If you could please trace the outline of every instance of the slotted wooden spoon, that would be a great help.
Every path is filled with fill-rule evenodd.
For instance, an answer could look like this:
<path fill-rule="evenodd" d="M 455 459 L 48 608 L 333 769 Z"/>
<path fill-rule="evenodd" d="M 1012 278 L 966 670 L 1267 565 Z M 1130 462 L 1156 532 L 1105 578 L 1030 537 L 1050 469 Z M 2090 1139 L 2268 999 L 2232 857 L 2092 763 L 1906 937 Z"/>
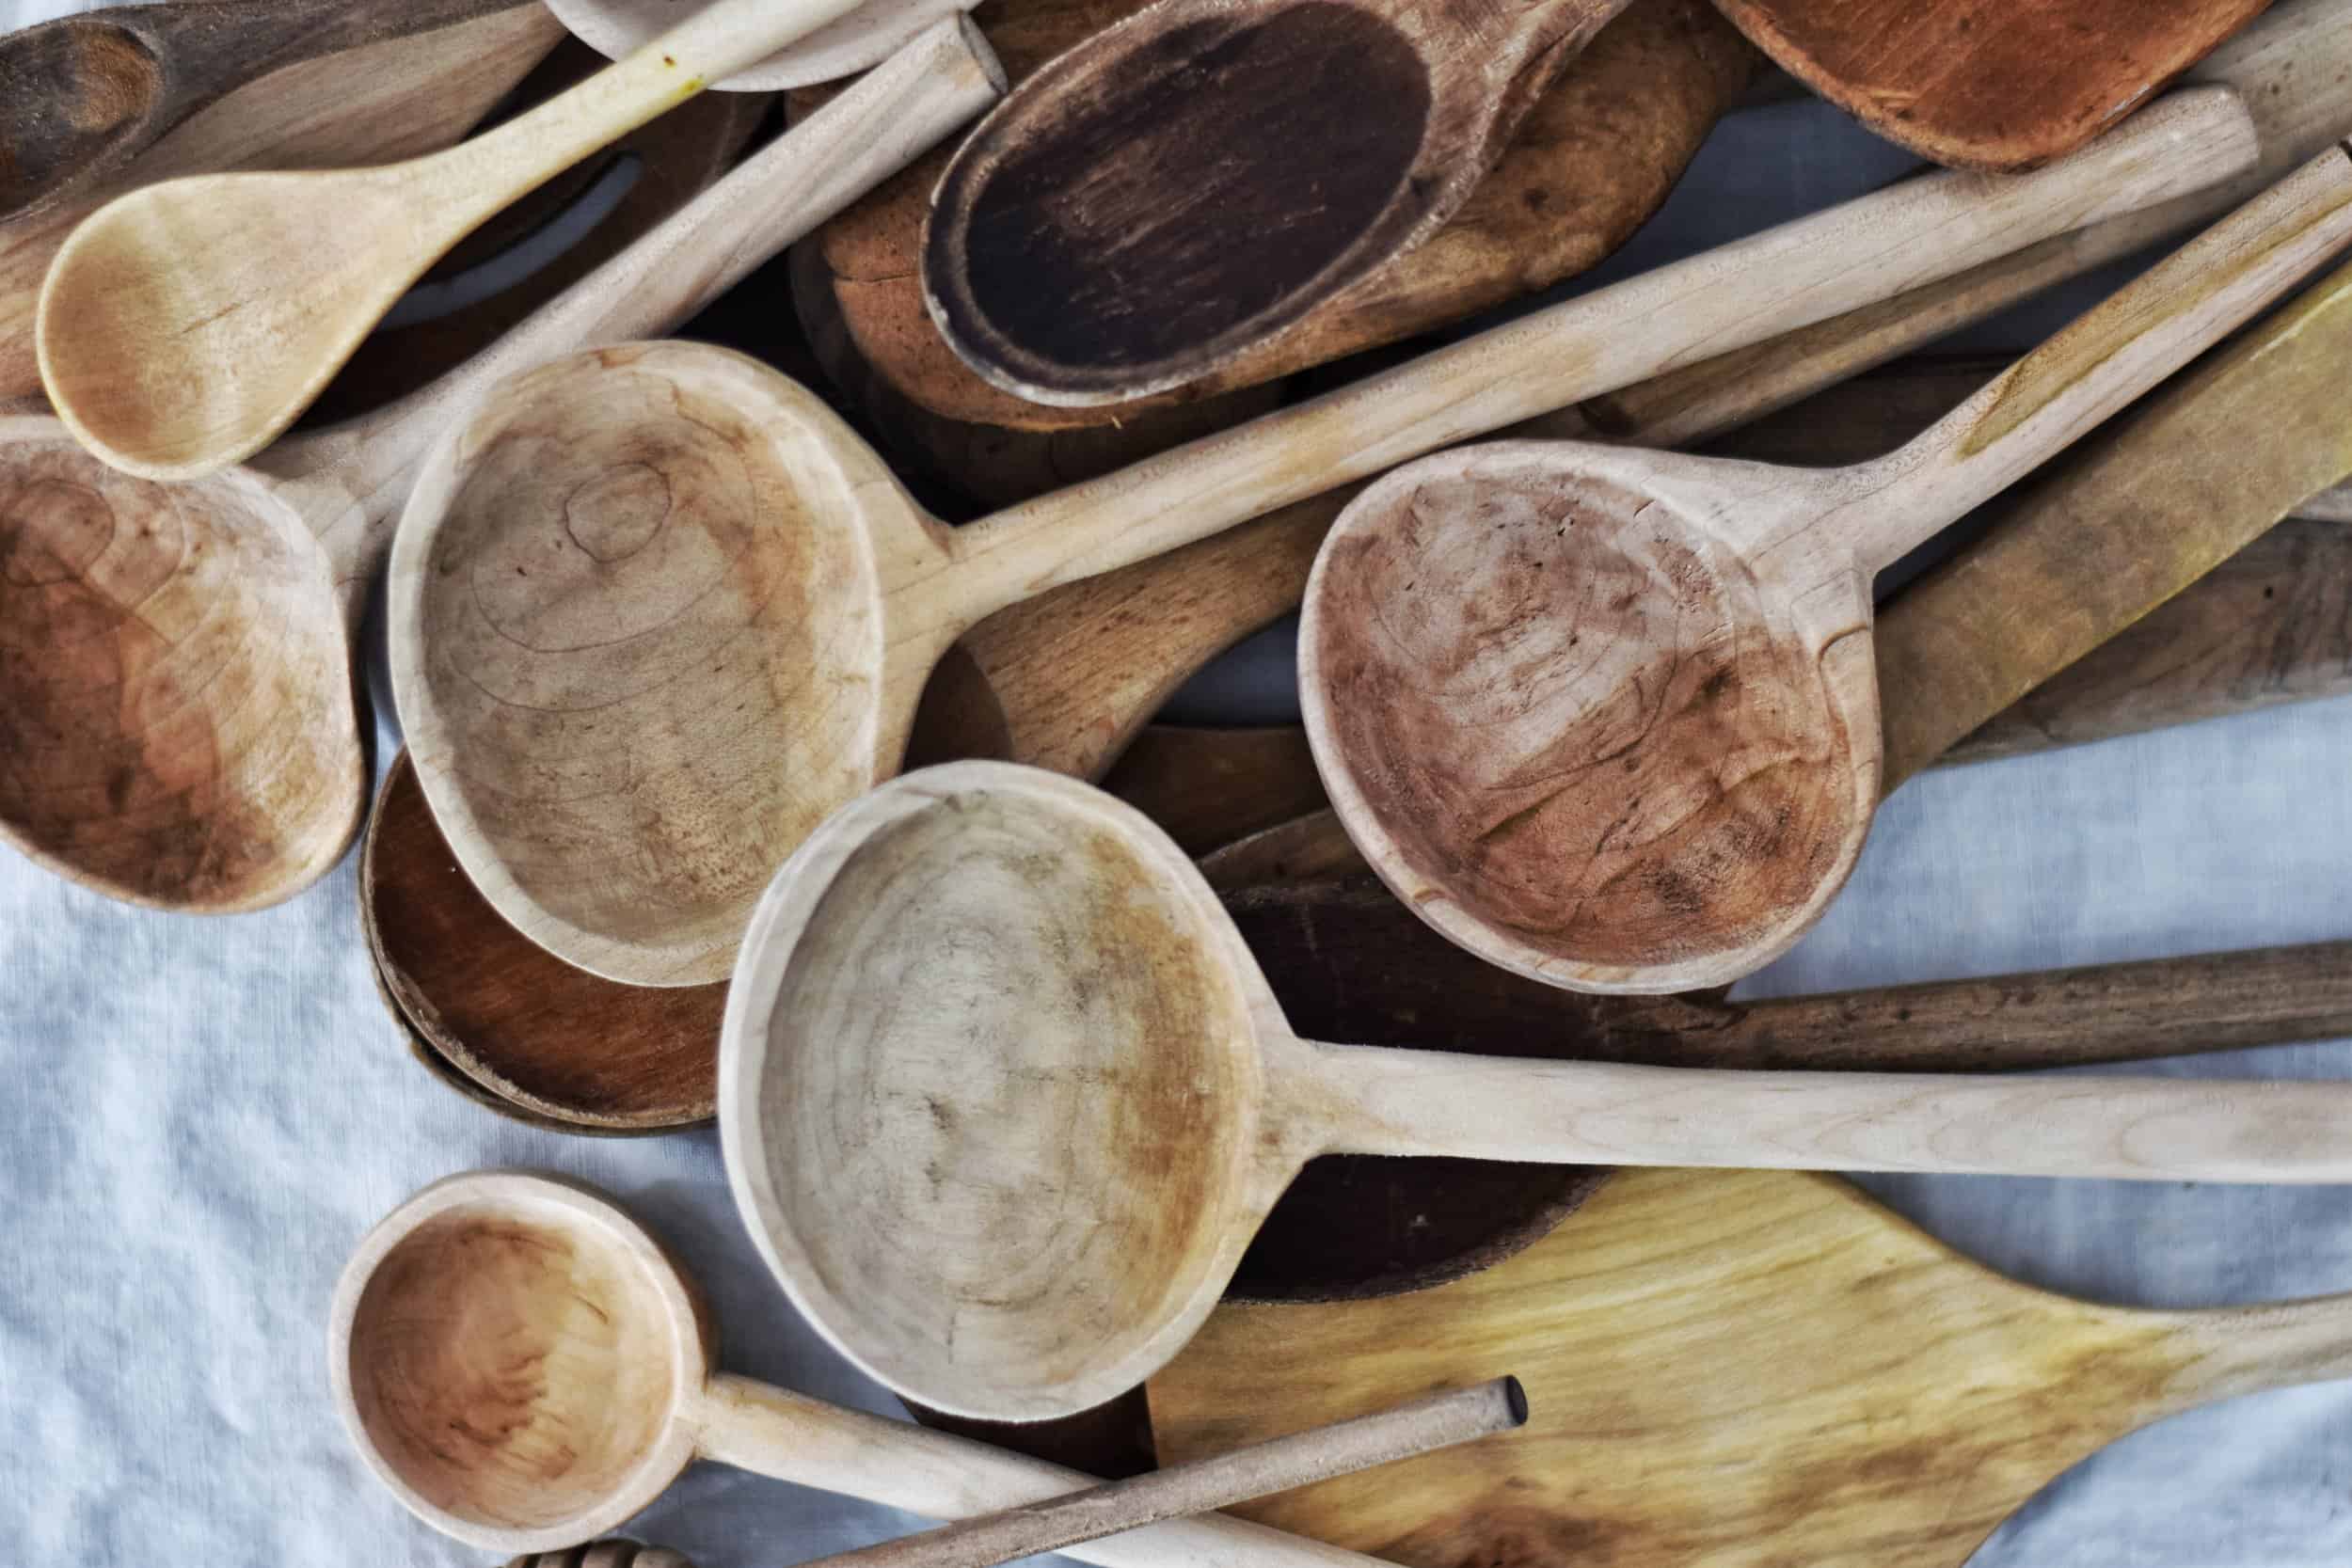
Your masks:
<path fill-rule="evenodd" d="M 2337 147 L 2207 232 L 2031 355 L 1918 439 L 1879 461 L 1839 470 L 1801 470 L 1571 443 L 1502 443 L 1448 453 L 1399 469 L 1354 501 L 1321 548 L 1305 604 L 1300 644 L 1301 708 L 1333 806 L 1375 871 L 1435 928 L 1515 973 L 1583 990 L 1661 992 L 1730 982 L 1785 952 L 1827 907 L 1857 857 L 1881 789 L 1880 718 L 1869 629 L 1874 575 L 2127 404 L 2352 240 L 2352 147 Z M 1987 626 L 2007 628 L 2014 605 L 1983 606 Z"/>
<path fill-rule="evenodd" d="M 1240 937 L 1190 860 L 1139 814 L 1087 784 L 1013 764 L 958 763 L 906 775 L 845 806 L 810 837 L 761 899 L 730 989 L 722 1050 L 720 1124 L 730 1180 L 747 1227 L 795 1305 L 837 1349 L 902 1395 L 956 1416 L 1017 1421 L 1064 1417 L 1123 1393 L 1179 1351 L 1216 1303 L 1259 1223 L 1308 1159 L 1335 1151 L 1605 1164 L 1683 1164 L 2289 1182 L 2352 1181 L 2352 1084 L 1749 1072 L 1485 1057 L 1315 1043 L 1295 1036 Z"/>

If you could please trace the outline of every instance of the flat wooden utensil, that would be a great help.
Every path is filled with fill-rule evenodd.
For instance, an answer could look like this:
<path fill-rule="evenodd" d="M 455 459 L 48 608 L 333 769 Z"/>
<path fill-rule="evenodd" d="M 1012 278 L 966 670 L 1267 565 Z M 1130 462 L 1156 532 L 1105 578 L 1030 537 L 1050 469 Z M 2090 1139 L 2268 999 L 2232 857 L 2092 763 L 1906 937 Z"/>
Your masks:
<path fill-rule="evenodd" d="M 932 665 L 967 627 L 1009 603 L 1163 552 L 1307 494 L 1651 372 L 1698 350 L 1737 347 L 2234 170 L 2255 152 L 2235 98 L 2209 89 L 2178 97 L 2061 166 L 2009 181 L 1946 175 L 1918 180 L 1522 319 L 1319 399 L 951 532 L 921 511 L 866 444 L 803 389 L 755 362 L 718 350 L 664 344 L 577 356 L 505 384 L 428 460 L 394 545 L 389 610 L 393 686 L 426 798 L 469 875 L 512 925 L 571 963 L 630 984 L 695 985 L 724 976 L 759 887 L 825 812 L 896 769 Z M 1870 264 L 1857 270 L 1847 250 L 1867 235 Z"/>
<path fill-rule="evenodd" d="M 221 174 L 165 182 L 119 198 L 80 225 L 56 254 L 42 291 L 37 333 L 43 388 L 76 441 L 112 466 L 147 480 L 186 482 L 252 456 L 286 430 L 407 289 L 452 246 L 508 203 L 584 156 L 697 93 L 712 80 L 855 8 L 859 0 L 718 0 L 617 65 L 461 148 L 382 167 L 301 174 Z"/>
<path fill-rule="evenodd" d="M 1875 574 L 2066 447 L 2282 293 L 2352 237 L 2352 145 L 2333 149 L 2122 290 L 1902 450 L 1850 469 L 1803 470 L 1579 444 L 1501 444 L 1452 452 L 1399 469 L 1354 501 L 1321 548 L 1305 603 L 1299 648 L 1301 709 L 1333 806 L 1375 871 L 1436 929 L 1514 972 L 1581 990 L 1661 992 L 1729 982 L 1787 951 L 1827 906 L 1857 858 L 1883 784 L 1870 586 Z M 2006 637 L 2016 605 L 1970 607 Z"/>
<path fill-rule="evenodd" d="M 1783 69 L 1882 135 L 1941 164 L 1993 170 L 2020 170 L 2070 151 L 2105 131 L 2265 9 L 2267 0 L 1972 0 L 1924 6 L 1902 0 L 1715 0 L 1720 9 Z"/>
<path fill-rule="evenodd" d="M 410 156 L 447 146 L 468 134 L 563 38 L 561 29 L 540 6 L 520 0 L 469 21 L 358 46 L 282 68 L 235 87 L 186 118 L 120 166 L 75 183 L 75 193 L 35 203 L 0 222 L 0 404 L 40 390 L 33 331 L 40 290 L 54 254 L 82 219 L 113 196 L 162 179 L 243 167 L 311 167 Z M 25 102 L 42 116 L 57 112 L 54 99 L 40 97 Z M 165 13 L 142 5 L 123 13 L 146 18 Z"/>
<path fill-rule="evenodd" d="M 1992 1530 L 2047 1482 L 2111 1441 L 2166 1416 L 2244 1393 L 2352 1376 L 2352 1300 L 2343 1297 L 2215 1311 L 2149 1311 L 2095 1306 L 2015 1284 L 1956 1254 L 1836 1180 L 1775 1173 L 1656 1171 L 1619 1176 L 1567 1225 L 1501 1267 L 1427 1292 L 1378 1303 L 1222 1308 L 1149 1388 L 1162 1456 L 1175 1460 L 1509 1360 L 1548 1399 L 1529 1428 L 1474 1452 L 1420 1460 L 1362 1482 L 1332 1482 L 1247 1509 L 1251 1516 L 1420 1568 L 1503 1561 L 1517 1568 L 1585 1568 L 1599 1552 L 1612 1568 L 1754 1568 L 1796 1561 L 1826 1568 L 1960 1568 Z"/>
<path fill-rule="evenodd" d="M 947 764 L 888 783 L 832 816 L 776 877 L 745 937 L 723 1030 L 719 1121 L 730 1180 L 748 1228 L 795 1305 L 836 1349 L 898 1392 L 956 1416 L 1021 1421 L 1066 1416 L 1117 1396 L 1166 1364 L 1206 1318 L 1267 1211 L 1311 1157 L 1338 1151 L 1600 1164 L 1676 1164 L 2295 1182 L 2352 1181 L 2352 1085 L 1733 1071 L 1484 1057 L 1307 1042 L 1293 1032 L 1246 946 L 1191 861 L 1139 814 L 1087 784 L 1014 764 Z"/>
<path fill-rule="evenodd" d="M 329 1374 L 346 1432 L 372 1472 L 418 1517 L 466 1544 L 506 1552 L 554 1550 L 613 1527 L 652 1503 L 696 1457 L 946 1520 L 1048 1500 L 1089 1486 L 1092 1478 L 997 1449 L 834 1406 L 712 1370 L 714 1325 L 697 1290 L 653 1236 L 601 1195 L 569 1182 L 512 1171 L 458 1175 L 425 1188 L 361 1240 L 337 1284 L 329 1324 Z M 1073 1550 L 1072 1555 L 1113 1568 L 1232 1568 L 1254 1561 L 1292 1568 L 1372 1568 L 1359 1555 L 1215 1515 L 1168 1521 Z"/>
<path fill-rule="evenodd" d="M 993 98 L 997 86 L 978 36 L 945 24 L 861 82 L 832 112 L 805 121 L 454 375 L 360 421 L 288 442 L 260 461 L 195 485 L 168 489 L 117 474 L 78 451 L 54 420 L 0 420 L 0 836 L 52 870 L 119 898 L 172 909 L 230 911 L 275 903 L 310 885 L 340 858 L 357 829 L 367 789 L 348 659 L 353 622 L 419 458 L 439 428 L 505 373 L 581 343 L 664 330 Z"/>
<path fill-rule="evenodd" d="M 958 150 L 934 194 L 921 245 L 925 302 L 946 342 L 982 378 L 1032 403 L 1086 404 L 1124 401 L 1195 381 L 1296 325 L 1311 310 L 1431 235 L 1467 198 L 1555 74 L 1629 0 L 1547 0 L 1510 8 L 1403 4 L 1403 0 L 1161 0 L 1070 49 L 1021 84 Z"/>

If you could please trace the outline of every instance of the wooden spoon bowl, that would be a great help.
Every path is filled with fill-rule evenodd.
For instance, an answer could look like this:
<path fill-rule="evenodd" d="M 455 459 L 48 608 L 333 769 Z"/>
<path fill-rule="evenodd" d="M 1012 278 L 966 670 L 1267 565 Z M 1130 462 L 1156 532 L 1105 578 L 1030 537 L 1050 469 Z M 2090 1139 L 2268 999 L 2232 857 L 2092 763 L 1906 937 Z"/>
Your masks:
<path fill-rule="evenodd" d="M 72 189 L 74 170 L 98 171 L 124 161 L 153 134 L 149 128 L 166 91 L 162 65 L 129 27 L 103 20 L 65 17 L 0 38 L 0 102 L 19 103 L 46 87 L 81 112 L 41 118 L 13 130 L 8 158 L 0 161 L 0 216 L 13 215 Z"/>

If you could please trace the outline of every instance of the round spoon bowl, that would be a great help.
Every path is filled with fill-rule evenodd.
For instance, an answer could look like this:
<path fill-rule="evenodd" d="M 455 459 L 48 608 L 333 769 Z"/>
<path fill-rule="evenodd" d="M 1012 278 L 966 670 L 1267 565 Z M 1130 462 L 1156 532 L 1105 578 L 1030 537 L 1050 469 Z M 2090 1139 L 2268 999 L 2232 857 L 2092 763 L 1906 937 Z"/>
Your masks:
<path fill-rule="evenodd" d="M 162 65 L 132 31 L 118 25 L 73 17 L 19 30 L 0 41 L 0 101 L 31 102 L 35 96 L 74 106 L 72 114 L 39 116 L 13 127 L 8 157 L 0 160 L 0 222 L 16 217 L 65 194 L 118 163 L 152 116 L 167 88 Z"/>
<path fill-rule="evenodd" d="M 455 1538 L 495 1549 L 551 1549 L 609 1529 L 651 1503 L 689 1463 L 693 1443 L 677 1413 L 709 1372 L 708 1337 L 694 1295 L 653 1238 L 610 1203 L 557 1180 L 509 1172 L 459 1176 L 429 1188 L 384 1220 L 360 1245 L 337 1285 L 331 1341 L 335 1394 L 347 1429 L 372 1470 L 417 1514 Z"/>
<path fill-rule="evenodd" d="M 723 1036 L 721 1108 L 729 1176 L 757 1242 L 791 1296 L 838 1349 L 871 1373 L 953 1415 L 1041 1420 L 1092 1406 L 1131 1388 L 1184 1342 L 1214 1306 L 1265 1201 L 1252 1190 L 1262 1084 L 1249 998 L 1216 956 L 1239 945 L 1199 878 L 1169 877 L 1108 815 L 1132 813 L 1072 782 L 1018 768 L 963 764 L 957 771 L 1080 801 L 1078 816 L 1026 812 L 1008 794 L 931 790 L 914 774 L 836 813 L 778 878 L 747 936 Z M 942 1054 L 937 1021 L 953 1015 L 956 1048 Z M 907 876 L 917 863 L 953 874 Z"/>
<path fill-rule="evenodd" d="M 268 906 L 307 886 L 339 856 L 365 804 L 362 753 L 344 637 L 326 554 L 294 511 L 248 472 L 232 469 L 193 485 L 167 487 L 120 474 L 80 451 L 53 420 L 0 420 L 0 834 L 45 867 L 122 899 L 159 907 L 225 913 Z"/>
<path fill-rule="evenodd" d="M 864 447 L 827 409 L 787 379 L 742 356 L 655 344 L 575 356 L 502 385 L 456 438 L 437 448 L 412 498 L 395 548 L 391 590 L 396 695 L 430 804 L 470 877 L 525 934 L 579 967 L 637 984 L 693 985 L 725 977 L 741 924 L 771 872 L 829 811 L 869 786 L 881 773 L 875 705 L 883 653 L 878 580 L 850 472 L 834 454 Z M 580 843 L 609 842 L 609 855 L 582 857 Z"/>
<path fill-rule="evenodd" d="M 1318 767 L 1352 837 L 1400 898 L 1440 931 L 1518 974 L 1590 990 L 1672 991 L 1726 982 L 1792 944 L 1849 872 L 1875 799 L 1877 746 L 1855 741 L 1875 720 L 1867 638 L 1846 639 L 1817 660 L 1786 605 L 1675 496 L 1596 472 L 1564 470 L 1556 445 L 1506 442 L 1408 468 L 1366 491 L 1338 523 L 1310 579 L 1301 635 L 1301 702 Z"/>

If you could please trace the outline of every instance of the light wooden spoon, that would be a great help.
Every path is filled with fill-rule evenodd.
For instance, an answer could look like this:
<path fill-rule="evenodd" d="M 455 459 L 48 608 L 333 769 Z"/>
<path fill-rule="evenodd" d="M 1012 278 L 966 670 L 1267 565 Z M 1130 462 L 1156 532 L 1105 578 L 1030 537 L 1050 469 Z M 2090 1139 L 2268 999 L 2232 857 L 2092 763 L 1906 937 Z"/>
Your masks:
<path fill-rule="evenodd" d="M 696 1457 L 946 1520 L 1054 1499 L 1093 1485 L 1091 1478 L 999 1449 L 812 1400 L 713 1370 L 714 1323 L 697 1290 L 654 1236 L 599 1194 L 566 1181 L 509 1171 L 457 1175 L 423 1189 L 361 1240 L 337 1284 L 329 1324 L 329 1374 L 343 1427 L 371 1471 L 418 1517 L 466 1544 L 508 1553 L 558 1549 L 612 1528 L 650 1505 Z M 1073 1556 L 1113 1568 L 1375 1568 L 1360 1555 L 1216 1515 L 1168 1521 L 1071 1549 Z"/>
<path fill-rule="evenodd" d="M 730 1181 L 748 1227 L 796 1306 L 838 1350 L 904 1396 L 961 1417 L 1024 1421 L 1065 1416 L 1123 1393 L 1181 1349 L 1217 1300 L 1260 1222 L 1310 1158 L 1337 1151 L 1588 1164 L 1680 1164 L 2282 1182 L 2352 1181 L 2352 1085 L 1733 1071 L 1511 1059 L 1307 1042 L 1294 1035 L 1241 937 L 1192 862 L 1145 817 L 1089 785 L 1019 765 L 971 762 L 907 774 L 842 809 L 809 839 L 763 897 L 732 983 L 722 1043 L 720 1125 Z"/>
<path fill-rule="evenodd" d="M 1629 0 L 1541 0 L 1508 8 L 1390 0 L 1162 0 L 1061 55 L 1025 81 L 962 144 L 936 190 L 921 245 L 925 302 L 948 344 L 987 381 L 1037 404 L 1081 404 L 1120 402 L 1194 381 L 1291 328 L 1317 306 L 1435 232 L 1467 198 L 1555 74 Z"/>
<path fill-rule="evenodd" d="M 172 482 L 204 477 L 261 451 L 293 422 L 413 282 L 459 240 L 513 200 L 589 153 L 697 93 L 709 82 L 855 8 L 859 0 L 720 0 L 610 69 L 490 133 L 445 152 L 377 168 L 284 174 L 220 174 L 167 182 L 120 197 L 85 221 L 59 250 L 43 287 L 36 328 L 43 388 L 74 438 L 112 466 L 142 478 Z"/>
<path fill-rule="evenodd" d="M 1910 182 L 1484 333 L 1408 366 L 953 531 L 924 514 L 866 445 L 811 395 L 760 364 L 713 349 L 665 344 L 576 356 L 504 385 L 438 446 L 421 477 L 394 546 L 388 613 L 393 686 L 415 767 L 438 823 L 477 887 L 516 928 L 574 965 L 634 985 L 689 985 L 724 977 L 750 909 L 774 868 L 827 812 L 897 768 L 930 669 L 965 628 L 1004 606 L 1173 548 L 1304 496 L 1694 357 L 1751 343 L 2233 168 L 2254 151 L 2235 96 L 2207 88 L 2160 104 L 2072 161 L 2014 180 L 1943 175 Z"/>
<path fill-rule="evenodd" d="M 361 744 L 350 674 L 349 637 L 416 465 L 439 428 L 502 375 L 579 344 L 666 330 L 992 101 L 1000 82 L 977 33 L 944 23 L 453 375 L 359 421 L 285 443 L 258 462 L 187 486 L 167 487 L 122 477 L 78 451 L 53 419 L 0 419 L 0 837 L 55 871 L 120 899 L 182 911 L 232 911 L 279 902 L 323 876 L 349 845 L 366 800 Z"/>
<path fill-rule="evenodd" d="M 1661 992 L 1730 982 L 1787 950 L 1828 905 L 1856 859 L 1881 791 L 1881 727 L 1870 635 L 1874 575 L 2124 406 L 2352 240 L 2352 147 L 2336 147 L 2204 234 L 2014 367 L 1916 440 L 1878 461 L 1843 469 L 1804 470 L 1571 443 L 1495 443 L 1402 467 L 1354 501 L 1321 548 L 1305 604 L 1299 652 L 1302 715 L 1334 807 L 1375 871 L 1432 927 L 1492 962 L 1545 982 L 1588 990 Z"/>

